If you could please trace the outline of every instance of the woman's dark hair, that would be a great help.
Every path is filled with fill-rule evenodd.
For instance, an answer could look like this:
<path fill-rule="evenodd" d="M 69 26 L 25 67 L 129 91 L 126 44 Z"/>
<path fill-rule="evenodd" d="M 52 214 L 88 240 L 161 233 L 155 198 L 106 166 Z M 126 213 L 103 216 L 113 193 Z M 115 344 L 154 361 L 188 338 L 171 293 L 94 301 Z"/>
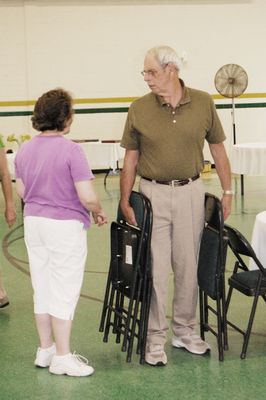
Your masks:
<path fill-rule="evenodd" d="M 73 115 L 73 101 L 71 95 L 66 91 L 60 88 L 45 92 L 37 101 L 34 108 L 33 115 L 31 119 L 33 128 L 37 130 L 42 132 L 48 130 L 54 130 L 63 131 L 67 123 Z"/>

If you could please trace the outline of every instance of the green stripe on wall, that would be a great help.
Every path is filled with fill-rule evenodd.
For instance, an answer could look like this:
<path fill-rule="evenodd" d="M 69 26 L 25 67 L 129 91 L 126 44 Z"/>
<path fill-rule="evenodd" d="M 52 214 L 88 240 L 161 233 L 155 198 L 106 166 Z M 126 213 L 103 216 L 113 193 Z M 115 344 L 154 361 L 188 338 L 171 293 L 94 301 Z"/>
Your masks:
<path fill-rule="evenodd" d="M 109 108 L 103 108 L 79 109 L 75 109 L 75 114 L 82 114 L 99 113 L 120 113 L 127 112 L 129 108 L 130 107 L 111 107 Z"/>
<path fill-rule="evenodd" d="M 241 104 L 235 104 L 235 108 L 264 108 L 266 107 L 266 103 L 245 103 Z M 225 109 L 232 108 L 232 104 L 216 104 L 216 108 L 219 109 Z"/>
<path fill-rule="evenodd" d="M 88 114 L 109 113 L 125 113 L 128 111 L 128 107 L 110 107 L 108 108 L 93 108 L 75 109 L 75 114 Z M 31 111 L 8 111 L 4 112 L 0 112 L 0 117 L 4 117 L 25 116 L 30 116 L 34 113 Z M 266 108 L 266 103 L 246 103 L 244 104 L 235 104 L 235 108 Z M 228 109 L 232 108 L 232 104 L 217 104 L 216 107 L 218 109 Z"/>
<path fill-rule="evenodd" d="M 111 107 L 109 108 L 101 108 L 75 109 L 75 114 L 86 114 L 105 113 L 124 113 L 128 111 L 128 107 Z M 31 111 L 7 111 L 5 112 L 0 112 L 0 117 L 26 116 L 30 116 L 34 113 Z"/>

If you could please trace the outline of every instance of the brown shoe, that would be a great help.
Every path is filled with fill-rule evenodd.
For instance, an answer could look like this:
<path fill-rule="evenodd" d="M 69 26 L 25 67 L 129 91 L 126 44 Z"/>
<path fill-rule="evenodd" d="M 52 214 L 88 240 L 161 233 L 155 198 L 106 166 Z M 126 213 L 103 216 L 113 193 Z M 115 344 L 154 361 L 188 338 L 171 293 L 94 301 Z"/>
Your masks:
<path fill-rule="evenodd" d="M 164 351 L 164 346 L 162 345 L 154 345 L 152 346 L 147 346 L 145 357 L 145 360 L 147 364 L 154 366 L 165 366 L 167 363 L 167 357 L 165 352 Z"/>
<path fill-rule="evenodd" d="M 4 298 L 0 298 L 0 309 L 7 307 L 9 304 L 9 300 L 7 296 L 2 297 Z"/>

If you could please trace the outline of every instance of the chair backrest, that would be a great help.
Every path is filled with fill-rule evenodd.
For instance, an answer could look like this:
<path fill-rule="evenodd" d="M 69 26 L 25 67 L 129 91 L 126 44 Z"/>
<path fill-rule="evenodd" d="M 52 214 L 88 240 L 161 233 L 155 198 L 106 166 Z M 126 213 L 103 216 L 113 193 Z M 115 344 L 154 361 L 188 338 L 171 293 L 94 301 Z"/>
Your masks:
<path fill-rule="evenodd" d="M 136 191 L 132 191 L 129 200 L 134 211 L 137 223 L 137 227 L 133 226 L 127 224 L 119 205 L 117 215 L 117 221 L 112 223 L 111 228 L 111 261 L 113 265 L 112 281 L 120 281 L 120 286 L 130 286 L 130 282 L 134 281 L 135 273 L 140 276 L 151 277 L 150 246 L 152 227 L 152 209 L 150 201 L 146 196 Z M 118 253 L 120 256 L 116 257 Z"/>
<path fill-rule="evenodd" d="M 134 211 L 137 223 L 137 225 L 141 230 L 143 229 L 145 224 L 151 224 L 152 218 L 152 209 L 150 201 L 144 194 L 134 191 L 132 191 L 129 200 L 130 204 Z M 120 208 L 118 206 L 117 221 L 120 222 L 125 221 L 125 219 Z M 151 226 L 146 227 L 151 229 Z M 148 215 L 148 219 L 147 221 L 147 217 Z"/>
<path fill-rule="evenodd" d="M 222 206 L 220 199 L 214 195 L 206 192 L 205 197 L 205 223 L 217 230 L 222 232 L 224 223 L 223 213 Z"/>
<path fill-rule="evenodd" d="M 235 228 L 231 226 L 227 225 L 225 225 L 225 229 L 227 233 L 229 246 L 235 255 L 239 262 L 243 265 L 248 269 L 248 268 L 246 264 L 241 257 L 241 255 L 247 256 L 253 259 L 256 264 L 261 271 L 266 276 L 264 269 L 262 265 L 248 240 Z"/>
<path fill-rule="evenodd" d="M 141 250 L 140 243 L 141 231 L 130 226 L 127 227 L 126 226 L 114 221 L 111 225 L 111 264 L 112 262 L 111 277 L 113 282 L 118 282 L 123 288 L 131 285 L 134 278 L 134 271 L 136 268 L 136 264 L 140 265 Z"/>
<path fill-rule="evenodd" d="M 213 195 L 206 192 L 205 197 L 205 226 L 203 230 L 201 239 L 198 262 L 198 282 L 200 289 L 204 291 L 209 296 L 214 300 L 221 295 L 221 289 L 219 286 L 219 278 L 223 276 L 225 267 L 227 248 L 227 238 L 224 229 L 224 223 L 222 207 L 220 199 Z"/>

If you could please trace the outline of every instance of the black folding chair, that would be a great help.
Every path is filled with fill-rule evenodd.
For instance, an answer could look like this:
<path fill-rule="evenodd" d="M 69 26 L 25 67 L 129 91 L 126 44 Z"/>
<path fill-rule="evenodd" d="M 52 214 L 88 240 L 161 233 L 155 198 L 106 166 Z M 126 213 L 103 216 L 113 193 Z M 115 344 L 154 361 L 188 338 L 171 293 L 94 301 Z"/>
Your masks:
<path fill-rule="evenodd" d="M 227 232 L 229 242 L 229 246 L 236 258 L 236 260 L 232 276 L 228 279 L 229 286 L 228 295 L 226 301 L 226 306 L 227 316 L 231 300 L 233 289 L 235 289 L 244 295 L 254 297 L 252 306 L 246 330 L 241 329 L 241 328 L 227 319 L 227 324 L 243 335 L 243 342 L 241 354 L 241 359 L 245 358 L 256 310 L 259 297 L 261 297 L 266 303 L 266 270 L 257 257 L 252 247 L 246 238 L 236 229 L 225 224 L 225 228 Z M 258 268 L 258 269 L 250 271 L 243 257 L 244 255 L 253 259 Z"/>
<path fill-rule="evenodd" d="M 213 194 L 205 193 L 205 225 L 203 230 L 201 239 L 198 263 L 199 306 L 200 308 L 200 328 L 201 338 L 205 341 L 205 332 L 209 331 L 216 336 L 217 340 L 219 356 L 219 360 L 223 362 L 224 356 L 224 349 L 228 348 L 226 317 L 225 306 L 225 281 L 224 276 L 227 248 L 227 238 L 224 231 L 224 223 L 222 206 L 220 200 Z M 209 323 L 209 311 L 216 316 L 217 326 L 217 330 Z M 210 299 L 216 301 L 211 303 Z"/>
<path fill-rule="evenodd" d="M 131 362 L 134 338 L 137 338 L 137 348 L 136 352 L 140 355 L 140 363 L 145 363 L 145 351 L 152 282 L 150 255 L 150 245 L 152 225 L 152 210 L 150 202 L 143 194 L 133 191 L 130 197 L 130 204 L 134 210 L 137 222 L 137 227 L 128 225 L 125 221 L 120 209 L 118 209 L 118 214 L 117 221 L 111 223 L 111 258 L 99 331 L 104 332 L 103 341 L 107 343 L 110 329 L 112 326 L 112 331 L 116 336 L 116 342 L 120 343 L 122 335 L 122 351 L 127 351 L 127 362 Z"/>

